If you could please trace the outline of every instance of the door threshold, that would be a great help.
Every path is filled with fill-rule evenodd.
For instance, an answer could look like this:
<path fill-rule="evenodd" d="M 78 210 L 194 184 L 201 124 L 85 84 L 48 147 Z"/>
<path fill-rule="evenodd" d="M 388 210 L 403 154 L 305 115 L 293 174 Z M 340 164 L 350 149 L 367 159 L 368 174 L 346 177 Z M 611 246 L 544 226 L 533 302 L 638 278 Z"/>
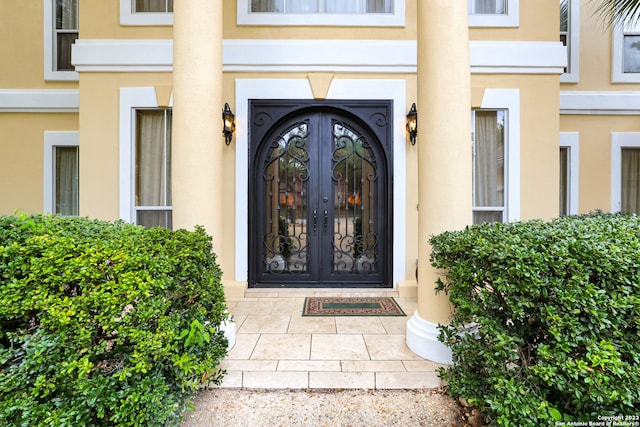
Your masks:
<path fill-rule="evenodd" d="M 245 290 L 244 298 L 263 298 L 267 297 L 280 298 L 288 297 L 290 298 L 315 297 L 399 297 L 399 289 L 387 288 L 294 288 L 251 288 Z"/>

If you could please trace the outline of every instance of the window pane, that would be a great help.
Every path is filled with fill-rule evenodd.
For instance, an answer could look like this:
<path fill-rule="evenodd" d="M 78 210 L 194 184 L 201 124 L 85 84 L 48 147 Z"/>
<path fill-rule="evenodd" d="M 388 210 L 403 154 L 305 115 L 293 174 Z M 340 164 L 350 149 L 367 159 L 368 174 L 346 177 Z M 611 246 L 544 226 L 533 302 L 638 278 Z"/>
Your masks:
<path fill-rule="evenodd" d="M 54 213 L 65 215 L 78 215 L 78 147 L 55 147 L 55 209 Z"/>
<path fill-rule="evenodd" d="M 469 0 L 469 14 L 506 14 L 505 0 Z"/>
<path fill-rule="evenodd" d="M 135 12 L 155 12 L 164 13 L 173 11 L 173 0 L 135 0 Z"/>
<path fill-rule="evenodd" d="M 56 65 L 57 71 L 72 71 L 76 69 L 71 62 L 71 52 L 72 46 L 78 37 L 78 33 L 57 33 Z"/>
<path fill-rule="evenodd" d="M 640 35 L 625 35 L 624 40 L 623 67 L 623 71 L 626 73 L 636 73 L 640 72 Z"/>
<path fill-rule="evenodd" d="M 349 13 L 353 14 L 358 12 L 357 7 L 357 0 L 325 0 L 325 7 L 327 13 Z"/>
<path fill-rule="evenodd" d="M 473 167 L 474 177 L 474 207 L 504 207 L 505 187 L 504 177 L 505 173 L 505 167 L 504 163 L 505 155 L 504 132 L 504 113 L 499 111 L 475 111 L 475 137 Z"/>
<path fill-rule="evenodd" d="M 366 13 L 392 13 L 392 0 L 366 0 Z"/>
<path fill-rule="evenodd" d="M 481 224 L 491 222 L 502 222 L 503 218 L 503 211 L 493 211 L 495 212 L 487 211 L 474 211 L 473 214 L 473 224 Z"/>
<path fill-rule="evenodd" d="M 285 9 L 285 13 L 315 13 L 319 12 L 318 4 L 318 0 L 286 0 Z"/>
<path fill-rule="evenodd" d="M 568 31 L 569 13 L 569 5 L 568 0 L 560 0 L 560 31 L 562 32 L 566 32 Z"/>
<path fill-rule="evenodd" d="M 328 13 L 345 14 L 368 13 L 392 13 L 393 4 L 393 0 L 251 0 L 250 12 L 257 12 L 284 13 Z"/>
<path fill-rule="evenodd" d="M 164 110 L 138 110 L 136 114 L 136 183 L 135 206 L 170 206 L 171 202 L 170 140 L 171 136 L 171 128 L 168 122 L 171 116 Z"/>
<path fill-rule="evenodd" d="M 633 213 L 640 214 L 640 149 L 622 149 L 621 156 L 622 163 L 621 168 L 622 177 L 621 182 L 621 211 L 627 213 Z"/>
<path fill-rule="evenodd" d="M 138 211 L 137 213 L 136 224 L 144 226 L 148 228 L 153 227 L 162 227 L 172 229 L 172 212 L 167 210 L 165 211 L 158 211 L 152 210 L 150 211 Z"/>
<path fill-rule="evenodd" d="M 564 216 L 569 214 L 569 166 L 569 148 L 565 147 L 560 147 L 560 179 L 559 186 L 560 184 L 559 193 L 559 215 Z"/>
<path fill-rule="evenodd" d="M 55 12 L 56 20 L 56 29 L 63 29 L 78 30 L 78 0 L 56 0 L 56 8 Z"/>

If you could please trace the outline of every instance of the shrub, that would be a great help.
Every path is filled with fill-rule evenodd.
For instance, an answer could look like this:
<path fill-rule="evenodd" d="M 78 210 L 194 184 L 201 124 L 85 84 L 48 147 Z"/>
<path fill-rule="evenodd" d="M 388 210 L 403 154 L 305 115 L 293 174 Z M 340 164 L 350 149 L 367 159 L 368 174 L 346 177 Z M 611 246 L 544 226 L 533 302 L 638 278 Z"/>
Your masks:
<path fill-rule="evenodd" d="M 433 248 L 431 264 L 446 271 L 446 280 L 438 280 L 437 289 L 448 294 L 455 310 L 450 326 L 441 326 L 440 340 L 452 348 L 454 366 L 441 372 L 454 396 L 467 398 L 481 409 L 492 424 L 526 426 L 551 425 L 557 421 L 595 421 L 604 416 L 637 415 L 640 401 L 640 217 L 630 215 L 595 214 L 557 219 L 550 222 L 534 221 L 503 224 L 495 223 L 469 227 L 462 231 L 442 233 L 429 239 Z"/>
<path fill-rule="evenodd" d="M 190 397 L 202 383 L 219 382 L 223 373 L 216 368 L 226 352 L 227 343 L 219 326 L 227 317 L 219 268 L 212 253 L 211 240 L 200 227 L 193 232 L 179 230 L 174 232 L 161 228 L 147 229 L 122 222 L 110 223 L 79 218 L 24 215 L 0 217 L 0 391 L 0 420 L 11 425 L 81 426 L 138 425 L 177 425 Z"/>

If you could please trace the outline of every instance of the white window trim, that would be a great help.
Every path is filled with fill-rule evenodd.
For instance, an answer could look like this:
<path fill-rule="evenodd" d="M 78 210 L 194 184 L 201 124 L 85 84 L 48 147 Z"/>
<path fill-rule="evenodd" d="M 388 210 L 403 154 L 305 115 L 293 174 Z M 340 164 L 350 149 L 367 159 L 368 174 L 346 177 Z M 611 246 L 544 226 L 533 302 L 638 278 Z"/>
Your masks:
<path fill-rule="evenodd" d="M 560 147 L 565 147 L 569 149 L 568 153 L 569 163 L 569 204 L 568 215 L 576 215 L 579 211 L 579 132 L 560 132 Z"/>
<path fill-rule="evenodd" d="M 622 173 L 621 168 L 622 148 L 640 148 L 640 132 L 612 132 L 611 137 L 611 212 L 617 213 L 621 211 L 621 201 Z"/>
<path fill-rule="evenodd" d="M 327 14 L 321 13 L 299 14 L 271 13 L 250 13 L 250 0 L 237 0 L 237 25 L 244 25 L 290 26 L 362 26 L 385 27 L 396 27 L 405 25 L 405 0 L 394 0 L 394 12 L 389 14 L 376 13 L 364 14 Z"/>
<path fill-rule="evenodd" d="M 516 221 L 520 219 L 520 151 L 520 130 L 521 126 L 520 109 L 520 93 L 519 89 L 493 89 L 489 88 L 485 90 L 480 109 L 496 109 L 507 110 L 506 135 L 507 139 L 506 162 L 506 166 L 507 170 L 505 187 L 506 197 L 506 201 L 505 205 L 506 213 L 504 217 L 506 222 Z"/>
<path fill-rule="evenodd" d="M 136 207 L 134 202 L 135 192 L 134 187 L 135 183 L 133 162 L 135 145 L 135 113 L 136 109 L 159 108 L 154 87 L 130 87 L 120 89 L 120 116 L 119 139 L 119 175 L 120 179 L 119 196 L 119 216 L 122 220 L 133 223 L 136 223 Z M 173 95 L 169 103 L 170 108 L 173 104 Z"/>
<path fill-rule="evenodd" d="M 44 19 L 44 79 L 47 81 L 78 81 L 79 77 L 77 71 L 59 71 L 55 70 L 55 61 L 54 57 L 55 47 L 55 39 L 54 34 L 55 30 L 54 26 L 55 4 L 54 6 L 55 0 L 43 0 Z"/>
<path fill-rule="evenodd" d="M 624 35 L 623 24 L 619 23 L 614 25 L 612 39 L 612 63 L 611 65 L 612 69 L 611 73 L 612 83 L 640 83 L 640 73 L 624 73 L 623 69 L 624 47 Z M 634 28 L 634 33 L 640 33 L 640 24 Z"/>
<path fill-rule="evenodd" d="M 173 13 L 171 12 L 162 13 L 150 12 L 133 12 L 133 0 L 120 0 L 120 25 L 125 26 L 173 26 Z"/>
<path fill-rule="evenodd" d="M 405 262 L 406 254 L 406 197 L 407 191 L 406 174 L 406 151 L 407 147 L 405 126 L 406 116 L 406 81 L 393 79 L 333 79 L 327 94 L 327 99 L 389 99 L 393 101 L 393 136 L 393 158 L 395 174 L 393 178 L 393 213 L 395 220 L 393 226 L 393 284 L 406 280 Z M 236 120 L 237 126 L 235 136 L 236 158 L 236 186 L 235 225 L 236 229 L 235 256 L 235 280 L 247 282 L 248 270 L 248 199 L 247 201 L 249 172 L 248 130 L 245 124 L 248 123 L 248 107 L 250 99 L 314 99 L 308 79 L 236 79 Z"/>
<path fill-rule="evenodd" d="M 507 14 L 497 14 L 493 15 L 485 14 L 469 14 L 469 27 L 519 27 L 519 0 L 507 0 Z"/>
<path fill-rule="evenodd" d="M 53 167 L 54 163 L 54 151 L 55 147 L 79 147 L 79 131 L 44 131 L 44 158 L 43 181 L 43 213 L 55 213 L 54 189 L 55 183 L 55 171 Z"/>
<path fill-rule="evenodd" d="M 567 48 L 569 51 L 569 72 L 563 73 L 560 77 L 561 83 L 576 83 L 579 81 L 580 39 L 580 0 L 569 0 L 569 42 Z"/>

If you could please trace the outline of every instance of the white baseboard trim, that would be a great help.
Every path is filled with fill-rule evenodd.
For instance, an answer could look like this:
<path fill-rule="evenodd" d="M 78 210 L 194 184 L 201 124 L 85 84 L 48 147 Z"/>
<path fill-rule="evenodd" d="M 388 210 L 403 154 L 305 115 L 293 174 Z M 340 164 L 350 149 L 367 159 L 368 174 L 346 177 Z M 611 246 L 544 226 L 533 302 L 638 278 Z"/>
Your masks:
<path fill-rule="evenodd" d="M 451 365 L 452 363 L 452 352 L 450 348 L 446 346 L 438 340 L 439 331 L 438 325 L 427 321 L 421 318 L 416 309 L 416 311 L 407 323 L 406 338 L 406 343 L 410 350 L 419 356 L 423 358 L 437 363 Z"/>

